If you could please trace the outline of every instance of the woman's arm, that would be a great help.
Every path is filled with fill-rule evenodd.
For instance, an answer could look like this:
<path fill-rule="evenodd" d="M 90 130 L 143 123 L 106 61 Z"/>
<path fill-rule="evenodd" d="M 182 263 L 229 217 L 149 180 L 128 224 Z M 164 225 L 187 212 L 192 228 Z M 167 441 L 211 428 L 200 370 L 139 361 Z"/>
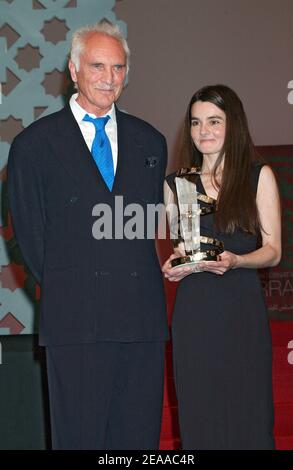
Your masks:
<path fill-rule="evenodd" d="M 221 254 L 219 262 L 204 262 L 201 266 L 204 270 L 214 272 L 217 274 L 224 274 L 228 269 L 245 268 L 250 268 L 255 269 L 275 266 L 279 263 L 281 256 L 281 213 L 279 193 L 275 177 L 273 172 L 269 166 L 265 165 L 261 170 L 259 178 L 256 201 L 261 225 L 262 247 L 250 253 L 239 255 L 226 251 Z"/>
<path fill-rule="evenodd" d="M 260 174 L 256 200 L 261 226 L 262 244 L 261 248 L 251 253 L 243 255 L 238 255 L 235 267 L 256 268 L 263 268 L 277 265 L 280 261 L 281 257 L 281 212 L 279 194 L 277 184 L 273 172 L 269 166 L 264 166 L 261 171 Z"/>

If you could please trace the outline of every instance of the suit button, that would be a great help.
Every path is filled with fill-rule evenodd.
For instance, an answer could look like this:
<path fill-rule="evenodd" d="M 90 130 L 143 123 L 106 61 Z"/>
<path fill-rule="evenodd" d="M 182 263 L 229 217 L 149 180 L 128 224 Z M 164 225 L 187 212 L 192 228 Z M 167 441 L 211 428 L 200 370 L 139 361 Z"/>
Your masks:
<path fill-rule="evenodd" d="M 78 201 L 78 197 L 76 196 L 71 196 L 70 199 L 70 203 L 74 204 L 75 203 Z"/>

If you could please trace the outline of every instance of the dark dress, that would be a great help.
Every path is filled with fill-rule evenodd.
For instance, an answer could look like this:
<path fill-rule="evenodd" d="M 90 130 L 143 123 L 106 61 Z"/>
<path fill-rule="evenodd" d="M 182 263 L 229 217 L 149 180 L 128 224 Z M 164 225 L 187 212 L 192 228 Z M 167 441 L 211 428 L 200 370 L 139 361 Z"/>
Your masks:
<path fill-rule="evenodd" d="M 178 403 L 180 429 L 183 449 L 274 449 L 273 428 L 274 414 L 273 410 L 272 387 L 271 340 L 266 307 L 257 270 L 240 268 L 226 272 L 223 276 L 205 272 L 192 274 L 184 278 L 178 286 L 174 310 L 172 327 L 174 371 Z M 201 216 L 201 234 L 213 237 L 223 241 L 226 250 L 240 255 L 256 250 L 257 237 L 238 230 L 232 235 L 217 232 L 213 227 L 213 214 Z M 261 165 L 254 165 L 251 180 L 256 192 Z M 199 176 L 197 180 L 197 191 L 206 194 Z M 169 185 L 173 191 L 175 173 L 166 178 Z"/>

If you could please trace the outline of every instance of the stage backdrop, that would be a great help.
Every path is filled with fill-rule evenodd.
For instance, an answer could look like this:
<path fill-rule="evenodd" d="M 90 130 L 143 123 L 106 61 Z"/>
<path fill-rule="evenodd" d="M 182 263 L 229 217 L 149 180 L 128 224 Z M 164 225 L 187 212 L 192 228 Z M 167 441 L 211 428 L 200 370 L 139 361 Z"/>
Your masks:
<path fill-rule="evenodd" d="M 118 20 L 114 12 L 115 0 L 0 0 L 0 81 L 2 85 L 2 93 L 0 103 L 1 134 L 0 147 L 0 191 L 1 197 L 0 228 L 0 334 L 30 334 L 37 331 L 39 290 L 34 279 L 23 264 L 21 254 L 12 233 L 11 222 L 8 212 L 8 205 L 6 189 L 6 167 L 8 154 L 11 142 L 18 133 L 36 119 L 56 111 L 63 107 L 68 95 L 72 90 L 69 86 L 71 82 L 67 70 L 67 56 L 70 45 L 71 32 L 81 26 L 95 22 L 105 18 L 112 22 L 116 22 L 126 34 L 126 24 Z"/>
<path fill-rule="evenodd" d="M 269 269 L 260 271 L 261 277 L 269 311 L 270 318 L 277 320 L 293 320 L 293 146 L 278 146 L 276 147 L 258 147 L 259 152 L 264 156 L 271 165 L 275 171 L 277 176 L 281 194 L 282 206 L 282 247 L 283 253 L 281 263 L 276 267 Z"/>

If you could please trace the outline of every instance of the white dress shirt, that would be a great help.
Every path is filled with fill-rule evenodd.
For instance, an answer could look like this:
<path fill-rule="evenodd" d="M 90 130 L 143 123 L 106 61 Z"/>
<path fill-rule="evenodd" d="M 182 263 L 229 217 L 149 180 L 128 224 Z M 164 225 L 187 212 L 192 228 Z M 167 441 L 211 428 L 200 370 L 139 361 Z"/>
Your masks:
<path fill-rule="evenodd" d="M 92 147 L 93 141 L 95 137 L 95 127 L 93 123 L 82 120 L 87 113 L 91 117 L 95 118 L 98 117 L 86 111 L 77 103 L 76 98 L 78 97 L 78 93 L 71 96 L 69 103 L 73 114 L 79 126 L 86 143 L 90 151 Z M 113 160 L 114 174 L 116 173 L 118 154 L 117 124 L 116 117 L 115 108 L 114 103 L 111 108 L 105 115 L 105 116 L 109 114 L 110 118 L 106 124 L 105 129 L 107 135 L 109 139 L 111 147 Z"/>

